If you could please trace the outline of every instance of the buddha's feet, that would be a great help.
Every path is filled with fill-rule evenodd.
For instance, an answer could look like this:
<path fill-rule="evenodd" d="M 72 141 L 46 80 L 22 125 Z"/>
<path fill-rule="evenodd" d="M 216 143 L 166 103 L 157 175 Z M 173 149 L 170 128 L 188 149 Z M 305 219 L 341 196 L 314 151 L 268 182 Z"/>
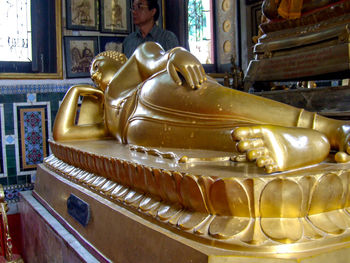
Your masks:
<path fill-rule="evenodd" d="M 312 129 L 296 128 L 268 125 L 256 125 L 258 126 L 240 127 L 235 129 L 232 133 L 232 137 L 237 143 L 237 150 L 240 152 L 245 152 L 249 161 L 255 161 L 258 167 L 264 167 L 266 172 L 269 173 L 280 171 L 284 171 L 309 165 L 316 164 L 324 160 L 329 153 L 330 145 L 327 138 L 321 133 Z"/>

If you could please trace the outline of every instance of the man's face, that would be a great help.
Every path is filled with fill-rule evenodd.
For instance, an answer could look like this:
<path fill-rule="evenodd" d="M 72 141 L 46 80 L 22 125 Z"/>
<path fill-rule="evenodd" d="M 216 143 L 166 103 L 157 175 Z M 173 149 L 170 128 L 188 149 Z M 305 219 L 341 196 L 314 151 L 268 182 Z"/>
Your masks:
<path fill-rule="evenodd" d="M 156 12 L 156 9 L 154 8 L 151 10 L 149 10 L 148 4 L 146 0 L 135 0 L 133 3 L 133 20 L 134 24 L 138 26 L 143 26 L 141 25 L 146 24 L 153 20 L 153 18 Z"/>

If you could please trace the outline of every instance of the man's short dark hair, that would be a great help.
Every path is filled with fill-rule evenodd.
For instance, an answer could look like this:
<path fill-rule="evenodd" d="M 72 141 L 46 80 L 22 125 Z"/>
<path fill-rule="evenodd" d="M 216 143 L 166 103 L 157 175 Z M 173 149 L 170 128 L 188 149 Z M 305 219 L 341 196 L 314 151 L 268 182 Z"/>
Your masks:
<path fill-rule="evenodd" d="M 145 0 L 147 1 L 149 10 L 152 10 L 154 7 L 156 10 L 156 12 L 154 16 L 154 21 L 157 21 L 159 17 L 160 13 L 160 8 L 158 2 L 158 0 Z"/>

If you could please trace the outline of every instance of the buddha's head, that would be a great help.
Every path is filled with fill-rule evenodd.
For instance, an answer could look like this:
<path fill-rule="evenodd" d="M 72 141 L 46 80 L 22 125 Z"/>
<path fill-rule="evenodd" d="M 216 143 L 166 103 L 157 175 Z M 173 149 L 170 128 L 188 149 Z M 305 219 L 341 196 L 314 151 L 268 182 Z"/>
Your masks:
<path fill-rule="evenodd" d="M 96 56 L 91 63 L 90 72 L 91 77 L 97 87 L 104 91 L 109 83 L 113 77 L 127 60 L 126 56 L 120 52 L 114 51 L 104 51 Z"/>

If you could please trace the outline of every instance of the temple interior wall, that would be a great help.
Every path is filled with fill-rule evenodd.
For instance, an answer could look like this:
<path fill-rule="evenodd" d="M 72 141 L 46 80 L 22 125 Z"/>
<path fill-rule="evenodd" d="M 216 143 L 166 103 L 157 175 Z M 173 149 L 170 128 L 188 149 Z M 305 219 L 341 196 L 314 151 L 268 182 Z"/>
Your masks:
<path fill-rule="evenodd" d="M 86 83 L 91 84 L 90 79 L 78 79 L 70 80 L 67 79 L 63 80 L 0 80 L 0 121 L 1 129 L 0 182 L 4 187 L 7 202 L 14 205 L 12 207 L 16 212 L 16 203 L 18 202 L 19 192 L 32 189 L 35 181 L 36 165 L 42 162 L 44 158 L 50 154 L 50 150 L 48 146 L 48 140 L 52 135 L 52 126 L 60 103 L 69 87 L 77 83 Z"/>

